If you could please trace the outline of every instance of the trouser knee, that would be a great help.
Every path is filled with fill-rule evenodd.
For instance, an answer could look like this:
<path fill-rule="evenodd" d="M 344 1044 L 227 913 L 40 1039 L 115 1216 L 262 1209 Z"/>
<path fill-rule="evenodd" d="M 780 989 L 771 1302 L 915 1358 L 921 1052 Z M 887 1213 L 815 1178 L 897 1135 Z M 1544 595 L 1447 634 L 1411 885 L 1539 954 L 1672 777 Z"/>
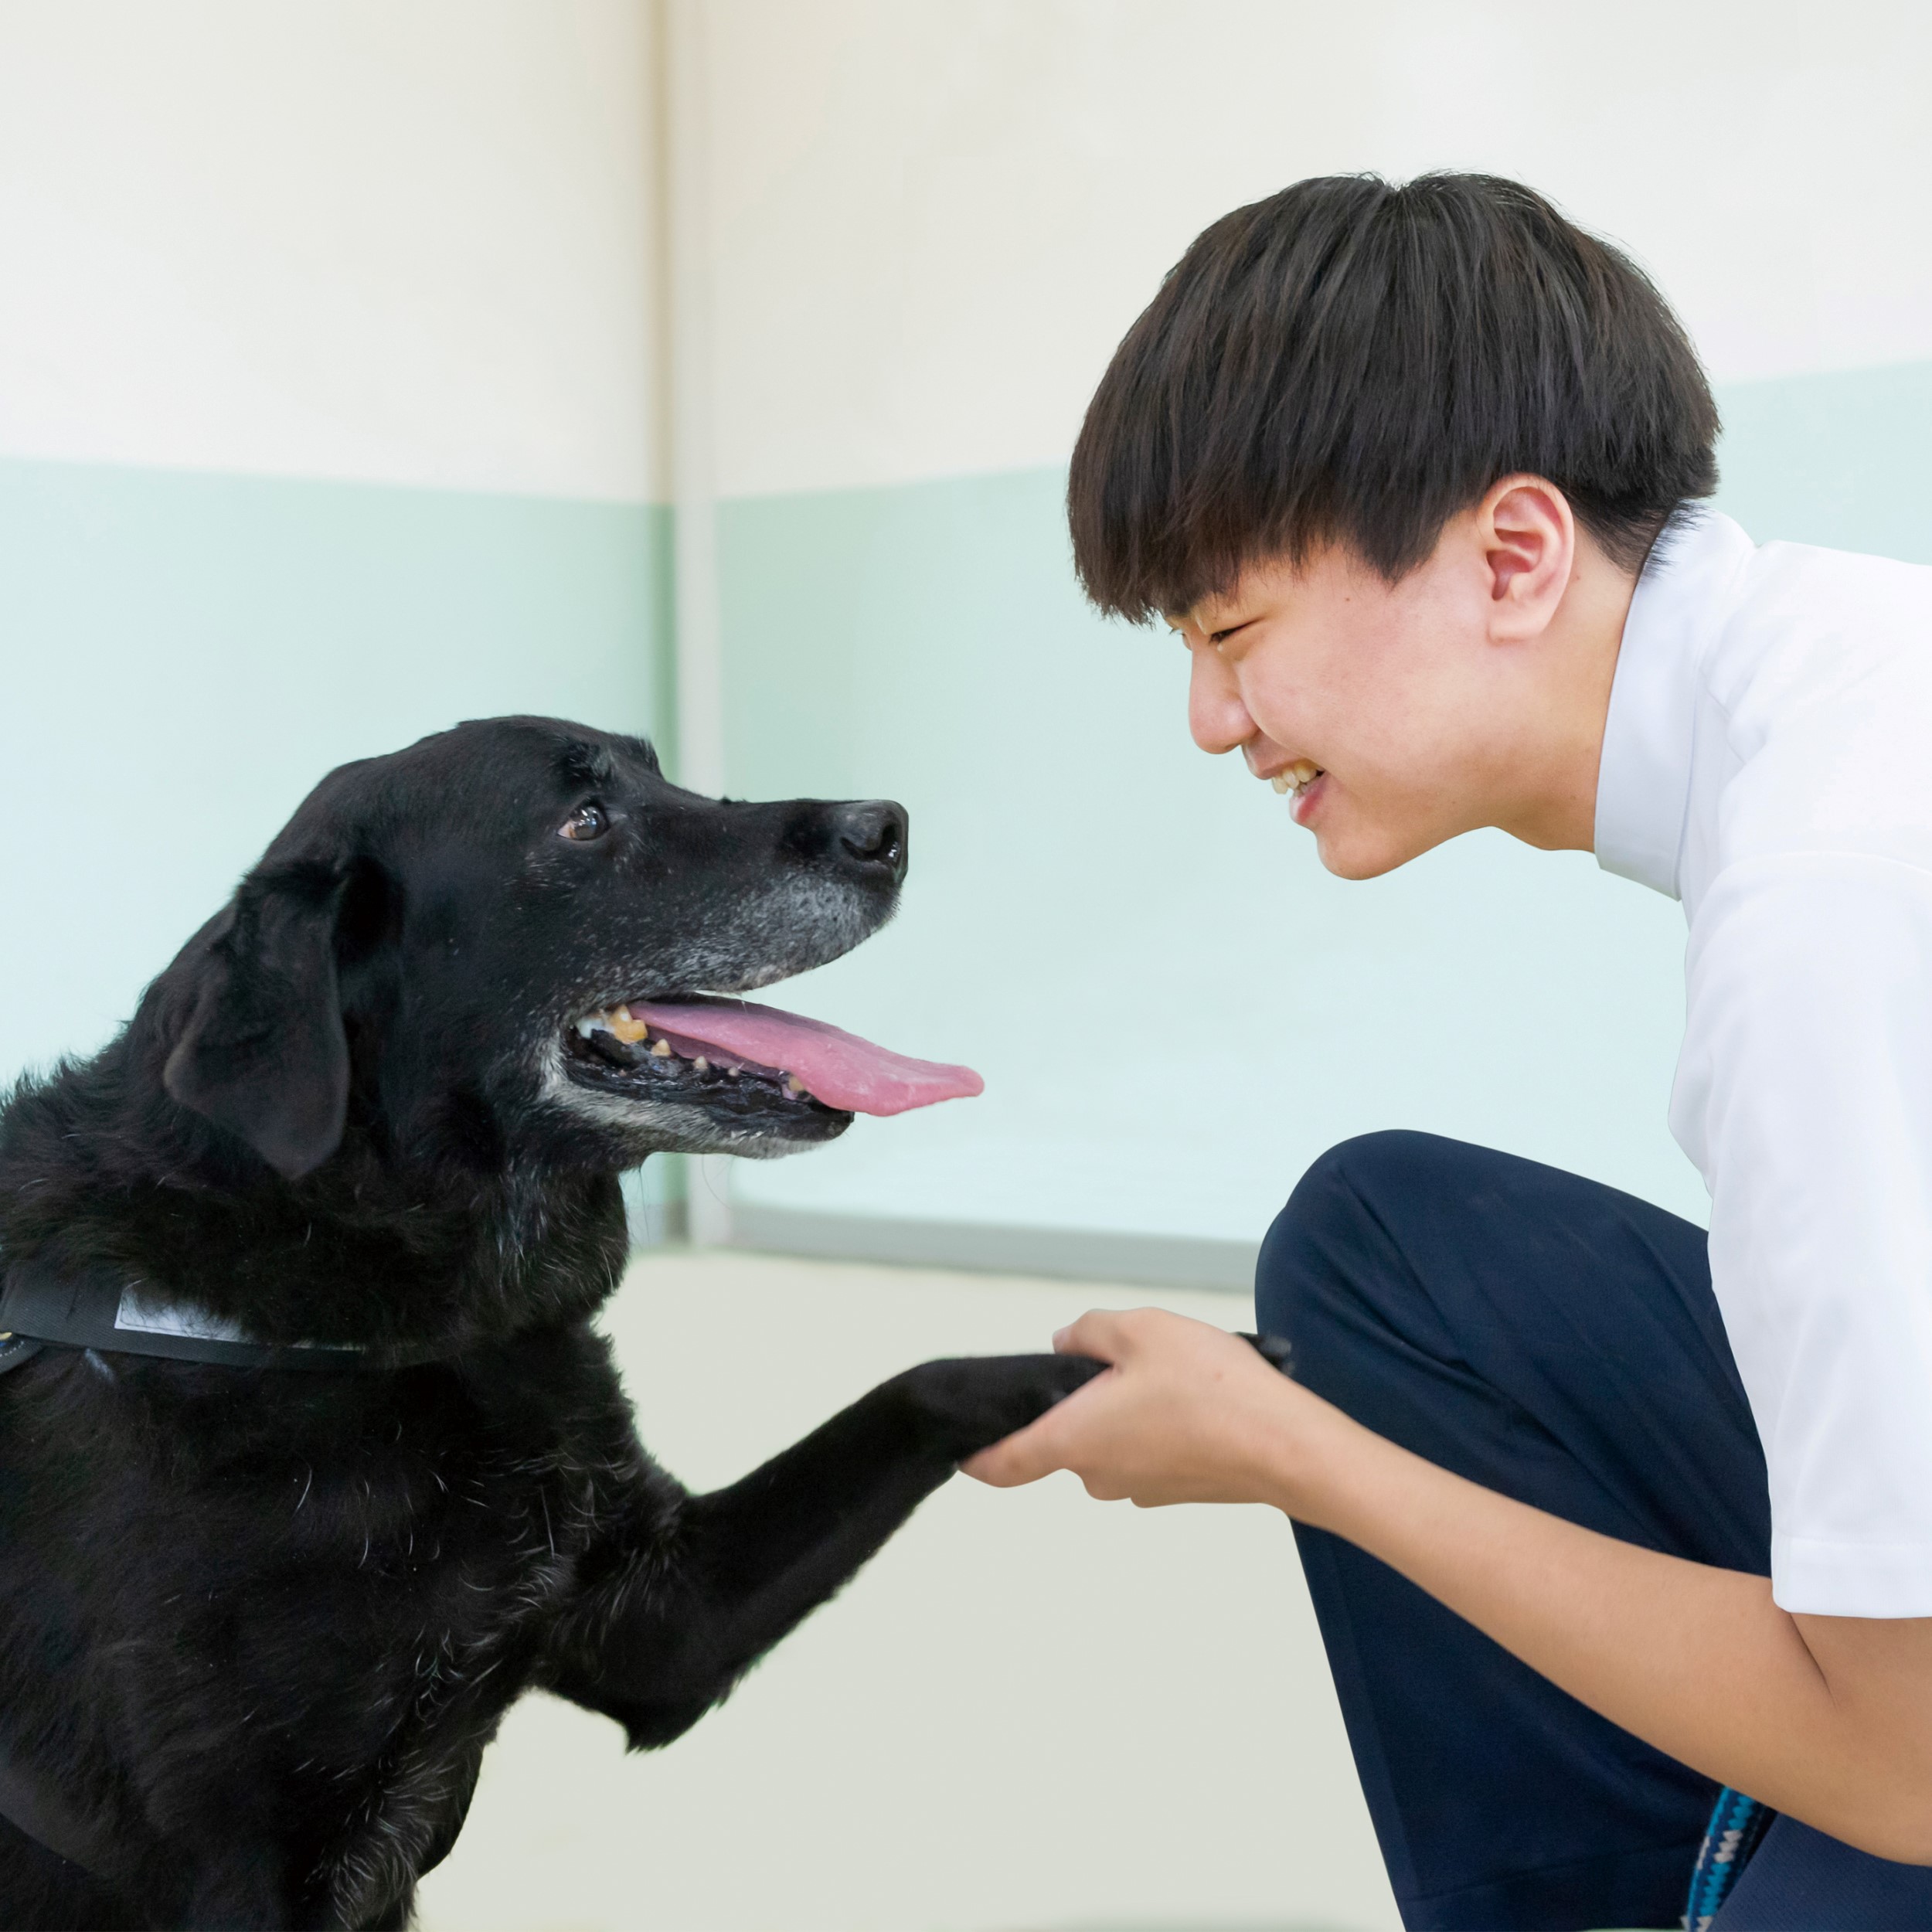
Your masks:
<path fill-rule="evenodd" d="M 1460 1190 L 1460 1158 L 1475 1151 L 1437 1137 L 1403 1130 L 1359 1136 L 1329 1149 L 1310 1166 L 1272 1225 L 1261 1247 L 1256 1274 L 1256 1324 L 1261 1332 L 1285 1337 L 1294 1349 L 1298 1376 L 1318 1390 L 1328 1379 L 1324 1368 L 1338 1350 L 1352 1356 L 1387 1347 L 1393 1305 L 1420 1292 L 1393 1227 L 1420 1203 Z"/>
<path fill-rule="evenodd" d="M 1410 1143 L 1425 1137 L 1393 1131 L 1359 1137 L 1330 1148 L 1309 1166 L 1271 1225 L 1260 1250 L 1256 1277 L 1257 1316 L 1263 1332 L 1290 1335 L 1309 1311 L 1310 1290 L 1332 1282 L 1339 1264 L 1357 1253 L 1372 1209 L 1365 1181 L 1401 1185 L 1401 1170 L 1413 1164 Z M 1328 1296 L 1315 1297 L 1318 1306 L 1325 1305 Z"/>

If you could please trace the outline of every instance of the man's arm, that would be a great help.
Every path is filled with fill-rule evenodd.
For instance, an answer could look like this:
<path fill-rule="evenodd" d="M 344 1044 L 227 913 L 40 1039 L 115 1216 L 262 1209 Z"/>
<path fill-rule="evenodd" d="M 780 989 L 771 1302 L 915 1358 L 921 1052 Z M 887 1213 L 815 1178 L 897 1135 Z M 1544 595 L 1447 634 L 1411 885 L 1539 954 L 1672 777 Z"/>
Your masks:
<path fill-rule="evenodd" d="M 1583 1702 L 1679 1760 L 1871 1854 L 1932 1866 L 1932 1618 L 1876 1619 L 1788 1614 L 1776 1607 L 1767 1579 L 1661 1555 L 1581 1528 L 1447 1472 L 1357 1424 L 1340 1410 L 1272 1369 L 1247 1344 L 1217 1328 L 1157 1311 L 1090 1314 L 1056 1337 L 1056 1347 L 1115 1366 L 1026 1430 L 971 1460 L 966 1472 L 1002 1486 L 1070 1468 L 1095 1496 L 1151 1506 L 1183 1502 L 1260 1502 L 1347 1539 L 1386 1563 Z"/>

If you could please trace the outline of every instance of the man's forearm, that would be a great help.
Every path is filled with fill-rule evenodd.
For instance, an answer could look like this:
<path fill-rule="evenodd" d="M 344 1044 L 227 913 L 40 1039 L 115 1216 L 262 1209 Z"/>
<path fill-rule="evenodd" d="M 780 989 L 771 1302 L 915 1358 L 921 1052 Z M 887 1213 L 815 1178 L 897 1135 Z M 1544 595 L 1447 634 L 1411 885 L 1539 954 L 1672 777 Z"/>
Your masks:
<path fill-rule="evenodd" d="M 1437 1468 L 1321 1403 L 1321 1415 L 1304 1410 L 1270 1443 L 1277 1479 L 1272 1500 L 1299 1519 L 1332 1531 L 1380 1558 L 1593 1709 L 1682 1761 L 1878 1856 L 1932 1864 L 1932 1634 L 1925 1621 L 1794 1617 L 1776 1607 L 1766 1579 L 1665 1556 L 1587 1530 Z M 1295 1407 L 1318 1398 L 1283 1389 Z"/>
<path fill-rule="evenodd" d="M 1672 1756 L 1860 1849 L 1890 1859 L 1932 1865 L 1932 1620 L 1792 1617 L 1775 1606 L 1766 1579 L 1665 1556 L 1580 1528 L 1450 1474 L 1362 1427 L 1224 1332 L 1160 1311 L 1090 1313 L 1056 1337 L 1056 1346 L 1114 1365 L 1026 1430 L 971 1460 L 968 1472 L 998 1485 L 1030 1481 L 1053 1469 L 1073 1469 L 1092 1495 L 1152 1505 L 1189 1502 L 1267 1502 L 1379 1557 L 1581 1701 Z"/>

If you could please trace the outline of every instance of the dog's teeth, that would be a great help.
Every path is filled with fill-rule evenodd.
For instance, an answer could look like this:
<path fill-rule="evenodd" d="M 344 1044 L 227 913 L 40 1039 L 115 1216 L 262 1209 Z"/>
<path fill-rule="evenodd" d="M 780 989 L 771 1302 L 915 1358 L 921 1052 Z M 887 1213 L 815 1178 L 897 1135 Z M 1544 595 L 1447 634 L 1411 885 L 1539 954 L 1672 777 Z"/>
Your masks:
<path fill-rule="evenodd" d="M 613 1034 L 627 1044 L 634 1044 L 645 1039 L 648 1033 L 648 1026 L 633 1017 L 624 1008 L 610 1009 L 606 1015 L 606 1022 Z"/>
<path fill-rule="evenodd" d="M 587 1016 L 579 1019 L 575 1024 L 575 1030 L 580 1038 L 587 1039 L 597 1028 L 594 1016 Z"/>
<path fill-rule="evenodd" d="M 735 1065 L 730 1065 L 724 1067 L 723 1070 L 727 1077 L 735 1079 L 739 1077 L 740 1070 Z"/>
<path fill-rule="evenodd" d="M 795 1075 L 787 1075 L 786 1081 L 786 1090 L 794 1097 L 803 1095 L 806 1090 L 803 1082 Z"/>
<path fill-rule="evenodd" d="M 671 1056 L 673 1051 L 668 1041 L 661 1038 L 651 1044 L 649 1051 L 651 1056 L 661 1058 Z"/>
<path fill-rule="evenodd" d="M 708 1073 L 710 1069 L 710 1063 L 704 1056 L 698 1056 L 692 1061 L 693 1071 L 699 1074 Z"/>

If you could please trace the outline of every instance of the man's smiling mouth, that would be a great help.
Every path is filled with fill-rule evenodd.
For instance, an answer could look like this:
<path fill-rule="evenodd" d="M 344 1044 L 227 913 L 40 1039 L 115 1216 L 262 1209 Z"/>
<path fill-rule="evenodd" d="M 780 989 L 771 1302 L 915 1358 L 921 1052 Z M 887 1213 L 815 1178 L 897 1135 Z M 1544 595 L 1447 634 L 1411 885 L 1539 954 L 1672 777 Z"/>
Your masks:
<path fill-rule="evenodd" d="M 1273 789 L 1278 794 L 1294 793 L 1298 800 L 1317 780 L 1325 775 L 1325 768 L 1318 767 L 1311 760 L 1303 759 L 1296 761 L 1272 777 L 1270 781 Z"/>

